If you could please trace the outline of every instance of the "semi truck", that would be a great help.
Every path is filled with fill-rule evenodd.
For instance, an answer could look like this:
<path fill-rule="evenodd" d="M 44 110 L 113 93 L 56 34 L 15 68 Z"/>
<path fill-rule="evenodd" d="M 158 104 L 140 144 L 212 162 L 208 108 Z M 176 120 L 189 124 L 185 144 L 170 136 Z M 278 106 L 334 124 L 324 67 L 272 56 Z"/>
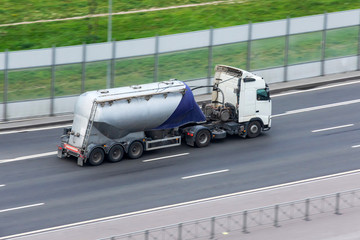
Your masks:
<path fill-rule="evenodd" d="M 208 146 L 213 139 L 222 139 L 229 135 L 238 135 L 244 138 L 254 138 L 271 128 L 271 118 L 272 104 L 268 86 L 262 77 L 241 69 L 224 65 L 216 65 L 213 85 L 199 86 L 191 88 L 185 83 L 176 79 L 167 81 L 87 92 L 80 95 L 75 105 L 73 123 L 71 127 L 65 128 L 58 149 L 58 157 L 63 158 L 73 156 L 77 158 L 77 164 L 82 166 L 86 163 L 94 166 L 102 164 L 105 159 L 111 162 L 119 162 L 126 156 L 131 159 L 136 159 L 141 157 L 145 151 L 178 146 L 184 142 L 188 145 L 199 148 Z M 201 109 L 195 100 L 192 91 L 208 86 L 212 90 L 210 103 L 202 104 Z"/>

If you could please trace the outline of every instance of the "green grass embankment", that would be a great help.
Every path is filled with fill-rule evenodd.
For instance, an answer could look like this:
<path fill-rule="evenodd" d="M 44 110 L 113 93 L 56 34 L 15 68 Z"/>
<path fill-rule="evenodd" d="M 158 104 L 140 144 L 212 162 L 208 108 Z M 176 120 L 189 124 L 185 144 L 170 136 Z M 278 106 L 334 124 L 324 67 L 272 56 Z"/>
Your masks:
<path fill-rule="evenodd" d="M 224 27 L 245 24 L 249 22 L 258 22 L 296 17 L 332 12 L 359 8 L 359 0 L 310 0 L 303 1 L 291 0 L 245 0 L 239 3 L 232 3 L 166 10 L 162 11 L 113 16 L 113 40 L 120 40 L 134 39 L 159 35 L 165 35 L 214 28 Z M 65 21 L 4 27 L 0 27 L 0 51 L 7 49 L 12 50 L 35 49 L 55 46 L 63 46 L 107 41 L 107 17 Z M 75 16 L 88 14 L 89 10 L 85 0 L 67 1 L 24 1 L 23 5 L 19 1 L 11 6 L 11 0 L 5 0 L 7 4 L 0 6 L 0 23 L 8 23 L 13 14 L 16 21 Z M 114 11 L 127 10 L 137 8 L 146 8 L 152 6 L 163 6 L 196 2 L 205 2 L 201 0 L 193 1 L 180 0 L 160 1 L 149 0 L 145 1 L 136 1 L 114 0 Z M 98 1 L 98 6 L 96 12 L 107 12 L 107 1 Z M 16 9 L 7 9 L 8 5 Z"/>

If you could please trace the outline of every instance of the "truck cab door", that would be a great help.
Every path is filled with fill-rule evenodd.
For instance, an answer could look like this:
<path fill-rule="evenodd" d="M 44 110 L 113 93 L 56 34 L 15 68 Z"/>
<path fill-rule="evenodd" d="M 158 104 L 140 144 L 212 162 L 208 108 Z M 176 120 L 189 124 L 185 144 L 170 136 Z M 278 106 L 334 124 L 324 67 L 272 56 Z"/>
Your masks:
<path fill-rule="evenodd" d="M 253 88 L 248 88 L 244 91 L 241 91 L 240 96 L 238 110 L 239 108 L 239 122 L 247 122 L 249 121 L 256 116 L 256 90 Z"/>
<path fill-rule="evenodd" d="M 263 120 L 264 125 L 270 125 L 270 118 L 272 110 L 272 105 L 268 87 L 264 89 L 257 89 L 256 92 L 256 116 Z"/>

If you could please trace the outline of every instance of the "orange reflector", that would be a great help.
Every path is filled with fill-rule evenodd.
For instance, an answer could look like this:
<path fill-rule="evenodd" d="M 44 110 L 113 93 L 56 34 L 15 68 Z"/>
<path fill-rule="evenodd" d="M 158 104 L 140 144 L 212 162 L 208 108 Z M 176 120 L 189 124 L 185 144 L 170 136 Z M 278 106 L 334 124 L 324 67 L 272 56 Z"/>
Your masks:
<path fill-rule="evenodd" d="M 66 144 L 64 144 L 64 148 L 77 153 L 80 153 L 79 149 L 70 145 Z"/>

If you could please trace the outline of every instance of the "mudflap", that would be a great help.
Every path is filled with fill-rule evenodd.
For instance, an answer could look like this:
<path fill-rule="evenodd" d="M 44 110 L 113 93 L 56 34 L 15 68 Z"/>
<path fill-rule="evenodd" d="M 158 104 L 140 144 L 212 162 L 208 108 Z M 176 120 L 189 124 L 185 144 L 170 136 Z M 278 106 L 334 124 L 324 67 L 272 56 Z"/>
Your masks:
<path fill-rule="evenodd" d="M 77 165 L 79 166 L 83 166 L 84 164 L 84 159 L 80 157 L 78 157 L 77 160 Z"/>
<path fill-rule="evenodd" d="M 268 131 L 272 128 L 270 127 L 268 127 L 265 125 L 262 130 L 264 131 Z"/>
<path fill-rule="evenodd" d="M 212 131 L 206 127 L 201 125 L 194 125 L 196 126 L 187 127 L 183 129 L 183 132 L 185 136 L 185 140 L 186 144 L 193 147 L 195 146 L 196 136 L 199 131 L 204 129 L 208 130 L 211 134 L 210 135 L 211 140 L 213 136 L 212 133 Z"/>
<path fill-rule="evenodd" d="M 185 141 L 187 145 L 194 147 L 195 146 L 194 142 L 195 144 L 195 138 L 192 136 L 186 135 L 185 137 Z"/>
<path fill-rule="evenodd" d="M 63 153 L 63 149 L 58 149 L 57 154 L 57 156 L 61 159 L 65 157 L 65 154 Z"/>

